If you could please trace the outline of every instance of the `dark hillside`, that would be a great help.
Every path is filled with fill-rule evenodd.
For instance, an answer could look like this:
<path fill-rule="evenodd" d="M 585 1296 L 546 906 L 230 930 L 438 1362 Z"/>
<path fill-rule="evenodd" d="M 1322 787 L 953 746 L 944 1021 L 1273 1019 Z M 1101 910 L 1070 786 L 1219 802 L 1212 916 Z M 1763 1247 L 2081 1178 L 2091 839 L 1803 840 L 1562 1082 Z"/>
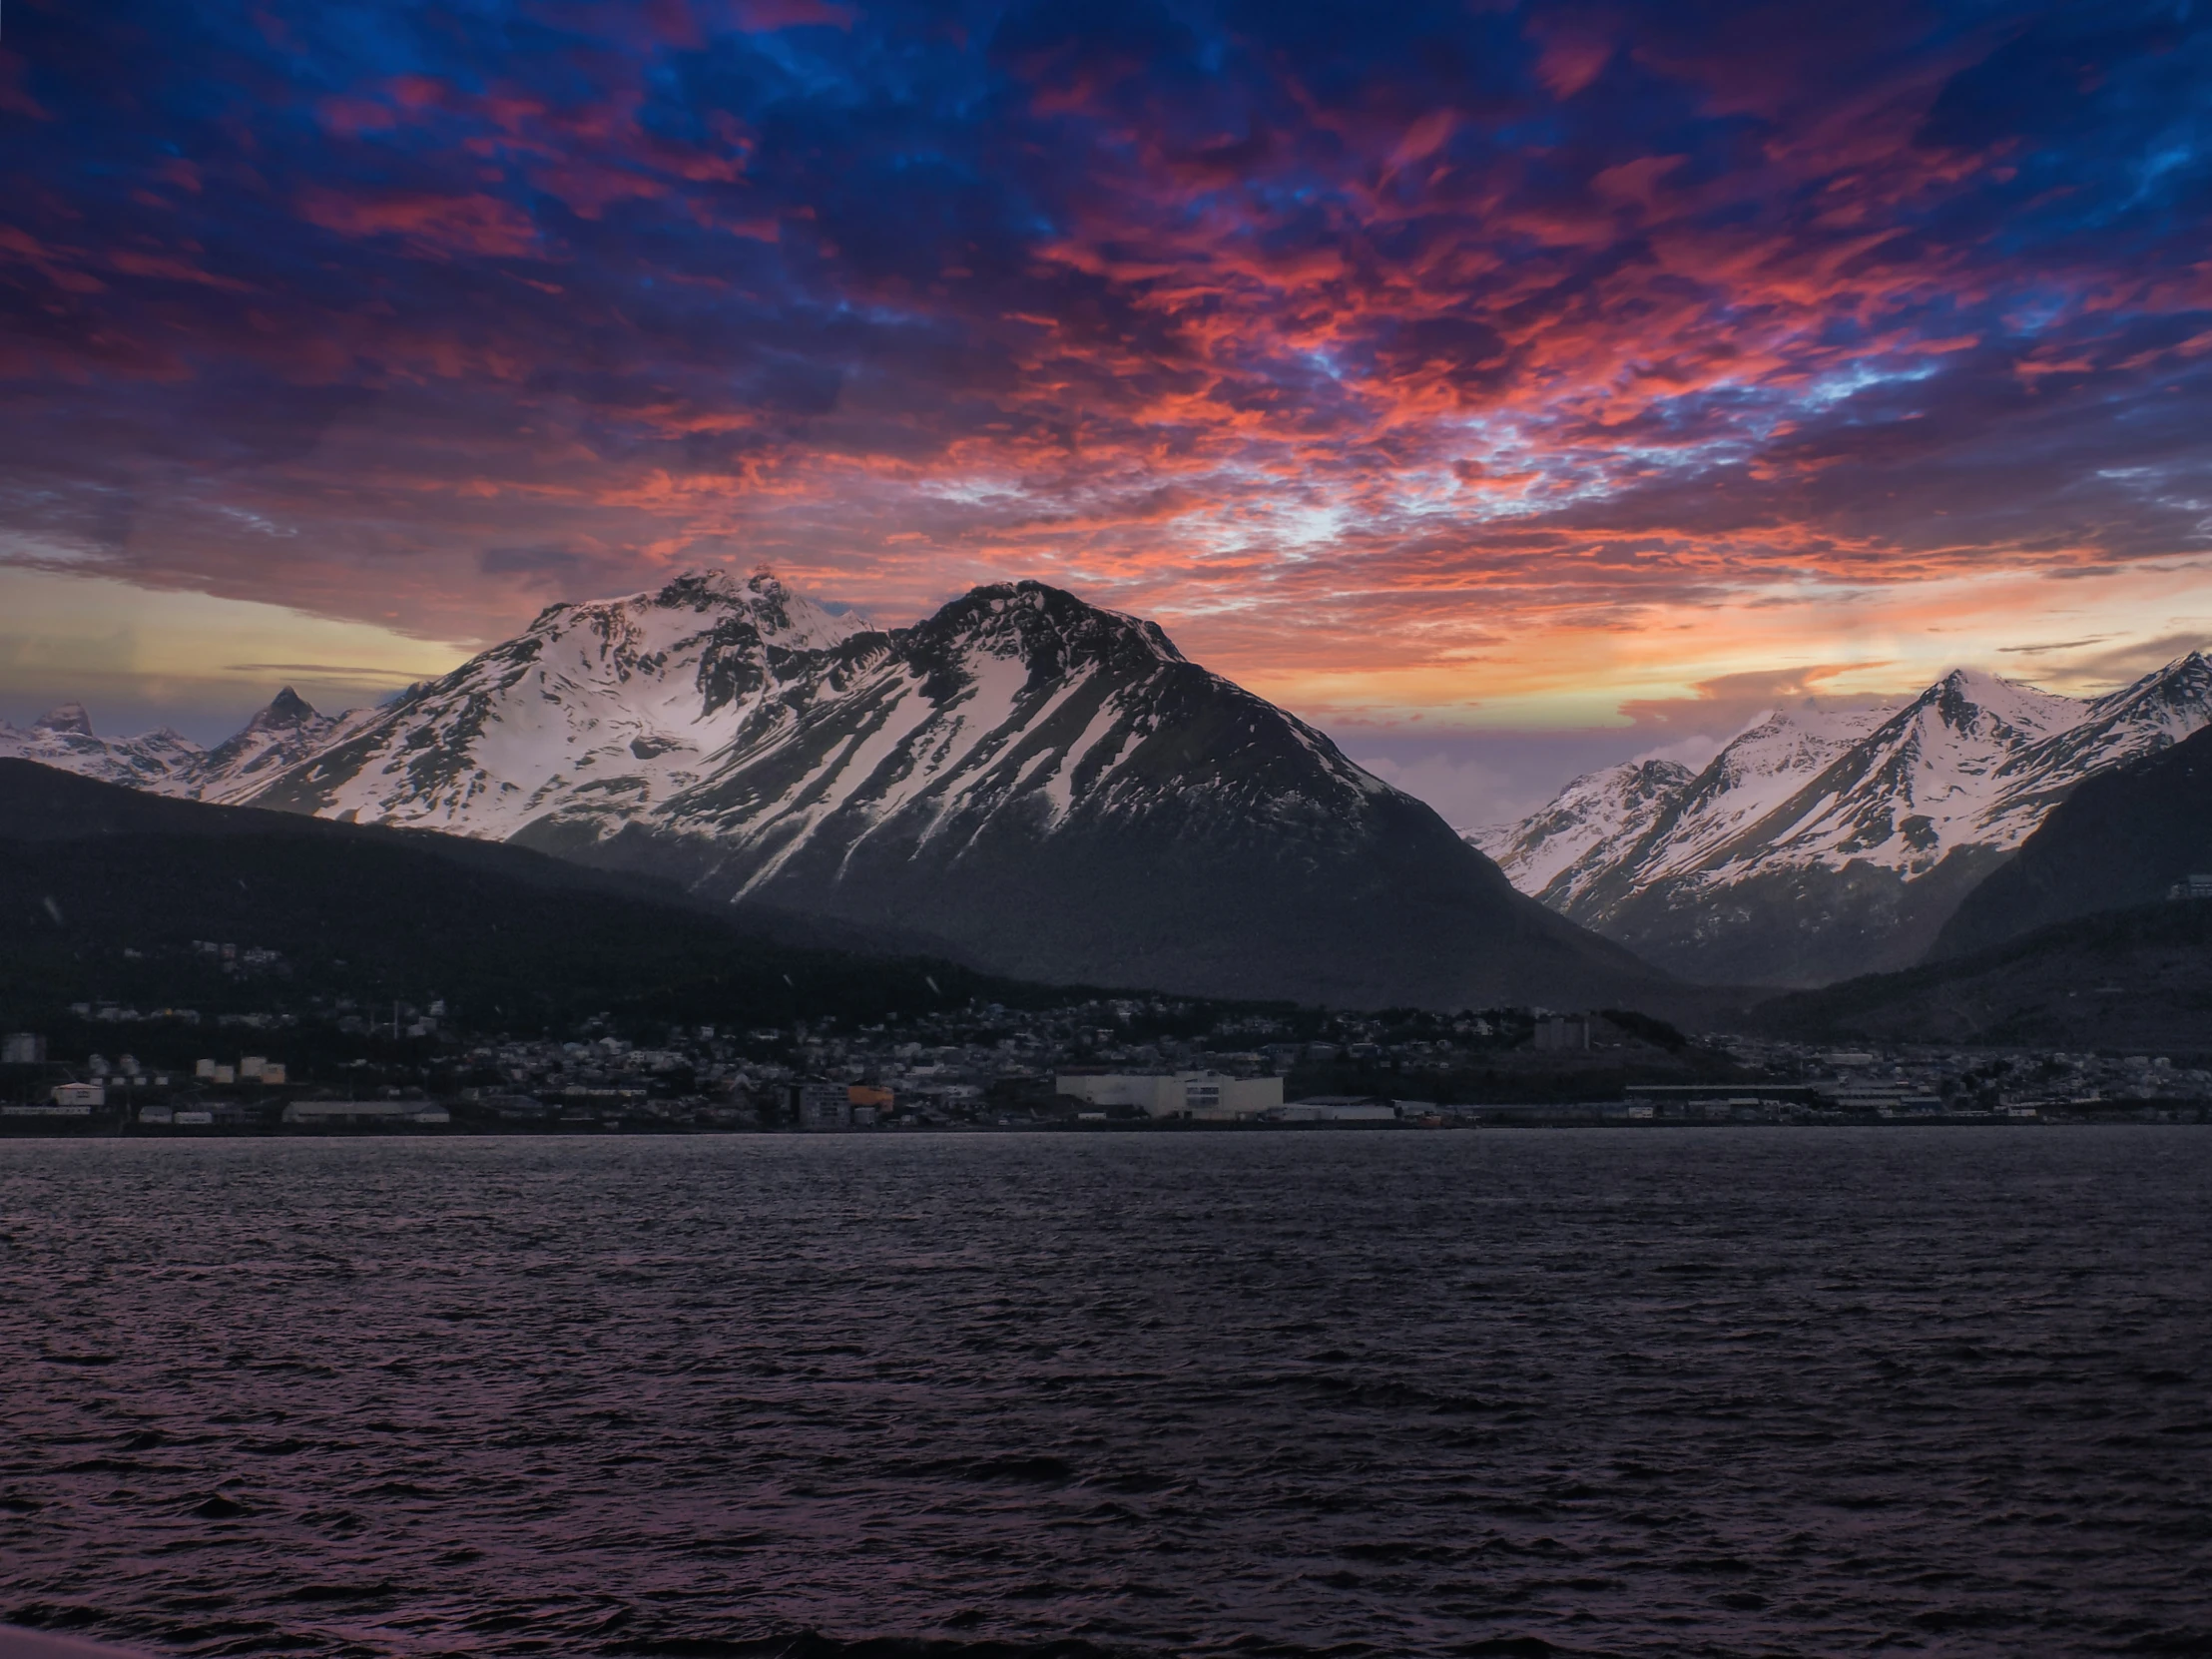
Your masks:
<path fill-rule="evenodd" d="M 2062 922 L 1975 953 L 1773 999 L 1753 1010 L 1749 1021 L 1761 1030 L 1810 1041 L 1962 1044 L 2202 1054 L 2212 1051 L 2212 900 L 2156 903 Z"/>
<path fill-rule="evenodd" d="M 988 978 L 942 961 L 867 957 L 771 941 L 655 893 L 652 884 L 579 868 L 522 848 L 155 797 L 23 762 L 0 761 L 0 1022 L 21 1023 L 76 1000 L 105 999 L 147 1006 L 185 1002 L 208 1011 L 265 1007 L 280 997 L 446 998 L 456 1017 L 478 1028 L 554 1029 L 602 1010 L 651 1018 L 773 1024 L 825 1014 L 863 1019 L 964 1003 L 977 994 L 1012 1004 L 1057 996 L 1044 988 Z M 250 964 L 196 947 L 198 940 L 275 954 Z"/>

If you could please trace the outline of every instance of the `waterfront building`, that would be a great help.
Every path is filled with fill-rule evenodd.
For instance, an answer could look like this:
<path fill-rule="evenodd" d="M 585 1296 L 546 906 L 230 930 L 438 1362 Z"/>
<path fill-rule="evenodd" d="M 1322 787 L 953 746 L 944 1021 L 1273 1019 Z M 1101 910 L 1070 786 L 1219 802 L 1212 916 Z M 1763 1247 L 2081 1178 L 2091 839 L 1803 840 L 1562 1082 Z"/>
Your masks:
<path fill-rule="evenodd" d="M 793 1088 L 793 1104 L 795 1119 L 803 1130 L 826 1130 L 846 1128 L 852 1125 L 852 1103 L 850 1086 L 844 1084 L 816 1081 L 798 1084 Z"/>
<path fill-rule="evenodd" d="M 1283 1080 L 1279 1077 L 1240 1078 L 1209 1070 L 1152 1074 L 1061 1072 L 1055 1076 L 1055 1093 L 1091 1106 L 1131 1108 L 1156 1118 L 1183 1117 L 1199 1120 L 1228 1120 L 1255 1116 L 1283 1106 Z"/>

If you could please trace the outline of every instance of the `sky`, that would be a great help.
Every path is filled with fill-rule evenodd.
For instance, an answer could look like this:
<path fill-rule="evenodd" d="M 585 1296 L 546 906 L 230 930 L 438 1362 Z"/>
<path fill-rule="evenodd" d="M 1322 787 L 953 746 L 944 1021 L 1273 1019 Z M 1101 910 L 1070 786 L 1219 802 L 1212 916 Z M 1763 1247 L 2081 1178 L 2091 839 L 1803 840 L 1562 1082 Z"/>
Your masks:
<path fill-rule="evenodd" d="M 371 699 L 512 632 L 549 601 L 634 591 L 701 564 L 757 568 L 896 626 L 976 583 L 1031 576 L 1163 623 L 1188 654 L 1306 717 L 1461 823 L 1525 812 L 1573 771 L 1651 751 L 1697 755 L 1776 702 L 1898 697 L 1964 663 L 2076 694 L 2110 688 L 2212 638 L 2212 9 L 2183 3 L 1544 3 L 726 0 L 8 0 L 0 26 L 0 715 L 78 697 L 107 731 L 164 721 L 212 738 L 288 680 L 328 707 Z"/>

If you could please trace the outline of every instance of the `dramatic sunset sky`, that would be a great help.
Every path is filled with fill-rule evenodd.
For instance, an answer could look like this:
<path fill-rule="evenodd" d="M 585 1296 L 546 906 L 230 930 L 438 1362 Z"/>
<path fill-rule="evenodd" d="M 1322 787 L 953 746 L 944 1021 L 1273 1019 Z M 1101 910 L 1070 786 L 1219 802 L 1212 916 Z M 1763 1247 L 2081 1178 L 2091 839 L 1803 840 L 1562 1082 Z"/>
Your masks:
<path fill-rule="evenodd" d="M 1403 3 L 1382 0 L 962 4 L 960 0 L 6 0 L 0 60 L 0 712 L 18 720 L 74 696 L 111 732 L 166 721 L 214 738 L 286 679 L 327 707 L 372 698 L 513 630 L 550 599 L 630 591 L 692 564 L 771 565 L 797 586 L 902 624 L 973 582 L 1031 575 L 1163 622 L 1191 656 L 1305 715 L 1462 821 L 1519 809 L 1580 765 L 1719 738 L 1775 699 L 1908 692 L 1961 662 L 2073 692 L 2107 687 L 2212 638 L 2212 6 L 2184 3 Z"/>

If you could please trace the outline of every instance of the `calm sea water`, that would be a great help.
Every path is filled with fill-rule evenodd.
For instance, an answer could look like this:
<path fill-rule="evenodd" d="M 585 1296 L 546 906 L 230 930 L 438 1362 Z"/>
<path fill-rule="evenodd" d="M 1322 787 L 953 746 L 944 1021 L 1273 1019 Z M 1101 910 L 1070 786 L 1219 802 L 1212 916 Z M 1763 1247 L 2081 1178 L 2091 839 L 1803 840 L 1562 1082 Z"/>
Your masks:
<path fill-rule="evenodd" d="M 2118 1129 L 750 1138 L 0 1144 L 0 1617 L 192 1653 L 777 1654 L 1720 1655 L 2212 1653 L 2212 1133 Z"/>

